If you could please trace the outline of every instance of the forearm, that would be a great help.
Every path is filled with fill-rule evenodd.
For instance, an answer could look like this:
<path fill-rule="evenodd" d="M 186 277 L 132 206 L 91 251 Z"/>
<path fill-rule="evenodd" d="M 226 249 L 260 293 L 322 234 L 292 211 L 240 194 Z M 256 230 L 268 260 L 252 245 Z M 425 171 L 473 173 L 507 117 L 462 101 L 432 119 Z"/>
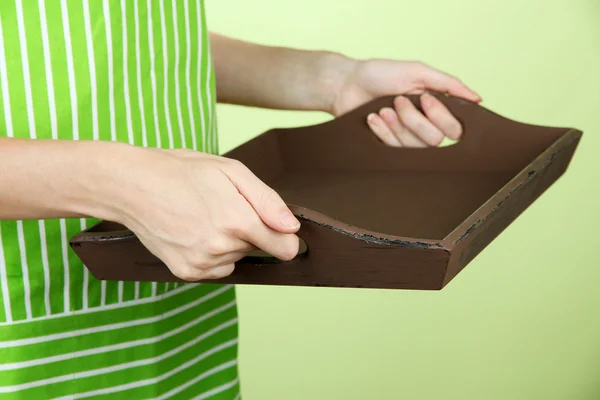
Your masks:
<path fill-rule="evenodd" d="M 116 214 L 111 208 L 108 194 L 111 190 L 117 193 L 116 182 L 110 178 L 109 168 L 115 168 L 115 157 L 121 157 L 127 150 L 125 145 L 107 142 L 42 140 L 32 140 L 5 138 L 0 138 L 0 220 L 61 218 L 74 217 L 86 217 L 111 218 Z"/>
<path fill-rule="evenodd" d="M 216 74 L 218 102 L 275 109 L 330 111 L 335 96 L 347 69 L 354 67 L 354 61 L 339 54 L 322 51 L 307 51 L 278 47 L 265 46 L 228 38 L 211 32 L 211 44 Z"/>

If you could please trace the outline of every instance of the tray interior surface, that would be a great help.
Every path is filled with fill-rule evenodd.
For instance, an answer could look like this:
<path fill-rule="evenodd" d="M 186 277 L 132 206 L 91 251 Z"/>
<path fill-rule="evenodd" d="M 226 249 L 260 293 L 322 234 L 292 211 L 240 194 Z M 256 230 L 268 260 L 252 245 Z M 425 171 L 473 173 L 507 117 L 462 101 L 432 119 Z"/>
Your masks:
<path fill-rule="evenodd" d="M 363 172 L 339 170 L 322 172 L 307 171 L 283 172 L 267 183 L 277 191 L 288 204 L 296 204 L 322 213 L 344 223 L 383 234 L 426 239 L 442 239 L 446 236 L 507 183 L 518 172 L 446 172 L 392 171 L 375 171 Z"/>

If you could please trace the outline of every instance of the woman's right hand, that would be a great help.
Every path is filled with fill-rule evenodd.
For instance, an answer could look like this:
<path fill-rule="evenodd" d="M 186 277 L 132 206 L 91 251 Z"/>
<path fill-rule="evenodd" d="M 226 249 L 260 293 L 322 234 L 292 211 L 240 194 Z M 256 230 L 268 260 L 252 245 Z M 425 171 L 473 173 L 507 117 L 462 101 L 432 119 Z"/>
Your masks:
<path fill-rule="evenodd" d="M 122 168 L 112 168 L 114 174 L 102 201 L 111 205 L 114 220 L 127 226 L 151 252 L 165 263 L 174 275 L 186 281 L 221 278 L 232 273 L 235 263 L 257 247 L 282 260 L 292 260 L 298 254 L 299 242 L 297 235 L 300 224 L 277 193 L 261 181 L 248 169 L 238 161 L 188 150 L 168 150 L 127 147 L 128 156 L 114 158 Z"/>

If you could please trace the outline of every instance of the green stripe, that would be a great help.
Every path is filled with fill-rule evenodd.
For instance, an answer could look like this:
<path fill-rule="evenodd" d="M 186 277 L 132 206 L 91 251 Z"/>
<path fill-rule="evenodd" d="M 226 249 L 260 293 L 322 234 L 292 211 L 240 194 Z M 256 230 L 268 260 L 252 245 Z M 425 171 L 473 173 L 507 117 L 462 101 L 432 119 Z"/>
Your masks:
<path fill-rule="evenodd" d="M 180 62 L 179 69 L 177 72 L 179 76 L 179 99 L 181 107 L 180 107 L 183 124 L 181 128 L 186 133 L 186 147 L 191 149 L 192 145 L 191 135 L 193 134 L 191 129 L 190 116 L 188 109 L 188 98 L 187 93 L 189 89 L 186 77 L 186 68 L 188 55 L 186 33 L 186 17 L 184 5 L 185 0 L 176 2 L 177 6 L 177 17 L 178 29 L 177 34 L 179 39 L 180 57 Z M 192 46 L 189 50 L 193 51 Z"/>
<path fill-rule="evenodd" d="M 64 282 L 62 258 L 62 253 L 60 235 L 60 221 L 56 219 L 45 220 L 48 257 L 52 273 L 50 278 L 50 292 L 51 314 L 56 314 L 64 311 L 64 296 L 63 294 Z"/>
<path fill-rule="evenodd" d="M 11 310 L 13 320 L 26 319 L 25 304 L 23 300 L 24 290 L 20 256 L 18 249 L 18 243 L 14 240 L 17 236 L 17 223 L 13 221 L 3 221 L 1 233 L 2 235 L 5 258 L 5 262 L 7 270 L 7 278 L 9 290 L 11 297 Z M 5 332 L 0 331 L 0 338 L 6 338 Z"/>
<path fill-rule="evenodd" d="M 141 134 L 141 125 L 145 124 L 148 147 L 157 147 L 154 123 L 153 108 L 153 96 L 150 75 L 151 77 L 150 63 L 140 63 L 141 87 L 144 104 L 140 104 L 140 108 L 144 107 L 144 121 L 139 120 L 139 129 L 137 126 L 138 120 L 134 117 L 134 129 Z M 147 8 L 145 0 L 135 0 L 138 5 L 137 9 L 138 15 L 136 32 L 139 31 L 139 45 L 134 39 L 132 51 L 129 53 L 135 55 L 131 61 L 136 74 L 138 74 L 136 60 L 149 60 L 149 45 L 147 31 Z M 134 2 L 127 3 L 133 11 L 128 11 L 129 19 L 129 29 L 136 29 Z M 138 104 L 137 88 L 131 98 L 137 99 L 133 104 Z M 136 78 L 133 84 L 137 87 L 137 75 L 134 75 Z M 135 39 L 137 33 L 133 33 L 131 37 Z"/>
<path fill-rule="evenodd" d="M 51 7 L 46 3 L 46 13 L 48 24 L 51 62 L 52 66 L 52 74 L 55 92 L 55 98 L 57 117 L 58 134 L 60 138 L 70 138 L 72 131 L 71 107 L 69 101 L 69 84 L 67 72 L 67 59 L 64 41 L 63 27 L 61 13 L 61 8 L 57 6 Z"/>
<path fill-rule="evenodd" d="M 27 244 L 26 248 L 27 262 L 29 277 L 28 281 L 30 290 L 31 306 L 32 315 L 34 318 L 46 315 L 44 305 L 44 300 L 43 296 L 44 290 L 44 274 L 41 253 L 41 244 L 38 221 L 29 220 L 23 222 L 23 229 Z"/>
<path fill-rule="evenodd" d="M 14 132 L 15 136 L 25 137 L 29 137 L 28 119 L 26 109 L 24 86 L 24 76 L 22 68 L 22 61 L 18 35 L 16 10 L 14 1 L 3 6 L 1 15 L 4 35 L 5 53 L 9 86 L 9 93 L 11 104 L 11 112 Z"/>
<path fill-rule="evenodd" d="M 48 97 L 45 67 L 43 60 L 43 52 L 39 9 L 31 7 L 23 7 L 23 16 L 25 23 L 25 27 L 27 42 L 27 48 L 29 69 L 31 77 L 40 77 L 37 79 L 31 79 L 31 91 L 36 94 L 32 98 L 35 120 L 35 125 L 29 128 L 35 129 L 37 138 L 51 138 L 51 133 L 50 114 L 48 104 Z"/>

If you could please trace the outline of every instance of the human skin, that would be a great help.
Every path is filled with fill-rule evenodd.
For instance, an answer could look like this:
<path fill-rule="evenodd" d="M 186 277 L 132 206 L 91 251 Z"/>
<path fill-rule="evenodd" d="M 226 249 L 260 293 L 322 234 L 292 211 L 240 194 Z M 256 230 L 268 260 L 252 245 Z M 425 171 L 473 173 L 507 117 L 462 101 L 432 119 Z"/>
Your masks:
<path fill-rule="evenodd" d="M 175 275 L 187 281 L 220 278 L 231 274 L 235 263 L 250 251 L 259 248 L 283 260 L 290 260 L 297 254 L 299 243 L 296 233 L 300 225 L 278 194 L 261 181 L 239 162 L 222 157 L 185 150 L 149 149 L 122 143 L 94 141 L 38 140 L 0 138 L 0 220 L 92 217 L 118 222 L 132 230 L 149 250 L 166 264 Z M 441 103 L 426 92 L 430 90 L 445 92 L 476 102 L 481 98 L 456 78 L 421 63 L 390 60 L 355 60 L 333 52 L 300 50 L 258 45 L 211 33 L 211 43 L 217 82 L 218 102 L 276 109 L 316 110 L 339 116 L 370 100 L 383 95 L 398 95 L 392 108 L 384 108 L 366 119 L 375 135 L 391 146 L 420 147 L 437 145 L 446 137 L 460 139 L 462 127 Z M 422 114 L 403 94 L 421 94 Z"/>

